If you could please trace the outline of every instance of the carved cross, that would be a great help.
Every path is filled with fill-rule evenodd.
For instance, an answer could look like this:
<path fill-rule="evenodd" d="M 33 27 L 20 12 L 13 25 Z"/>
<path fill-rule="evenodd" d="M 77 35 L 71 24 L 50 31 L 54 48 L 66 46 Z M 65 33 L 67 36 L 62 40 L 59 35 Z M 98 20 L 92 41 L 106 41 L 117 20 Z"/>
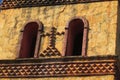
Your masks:
<path fill-rule="evenodd" d="M 49 44 L 50 47 L 55 47 L 56 37 L 56 35 L 64 35 L 64 34 L 63 30 L 62 32 L 57 32 L 57 29 L 54 27 L 52 27 L 50 33 L 41 34 L 44 36 L 49 36 L 50 37 Z"/>
<path fill-rule="evenodd" d="M 58 30 L 54 27 L 52 27 L 50 33 L 43 33 L 42 36 L 45 36 L 43 37 L 48 36 L 50 37 L 49 44 L 49 45 L 41 54 L 40 52 L 40 57 L 54 57 L 61 56 L 61 54 L 55 46 L 56 36 L 57 35 L 63 35 L 64 33 L 65 32 L 61 32 L 61 33 L 56 31 Z"/>

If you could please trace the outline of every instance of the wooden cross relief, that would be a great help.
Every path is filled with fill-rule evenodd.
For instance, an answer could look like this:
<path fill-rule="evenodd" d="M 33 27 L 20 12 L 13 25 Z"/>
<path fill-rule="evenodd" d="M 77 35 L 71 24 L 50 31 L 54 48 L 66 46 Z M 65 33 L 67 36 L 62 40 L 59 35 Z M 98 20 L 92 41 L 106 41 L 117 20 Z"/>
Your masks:
<path fill-rule="evenodd" d="M 47 48 L 41 53 L 40 52 L 40 57 L 54 57 L 61 56 L 61 54 L 55 46 L 56 40 L 56 35 L 60 35 L 58 36 L 63 35 L 64 35 L 64 34 L 63 30 L 62 32 L 57 32 L 57 29 L 54 27 L 52 27 L 50 33 L 43 33 L 42 36 L 44 37 L 48 36 L 50 39 L 49 40 L 49 44 Z"/>

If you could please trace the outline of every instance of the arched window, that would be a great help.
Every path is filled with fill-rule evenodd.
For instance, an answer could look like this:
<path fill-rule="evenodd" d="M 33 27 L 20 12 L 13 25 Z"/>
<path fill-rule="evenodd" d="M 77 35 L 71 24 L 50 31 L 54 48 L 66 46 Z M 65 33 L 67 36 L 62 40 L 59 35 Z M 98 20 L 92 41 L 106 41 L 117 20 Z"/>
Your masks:
<path fill-rule="evenodd" d="M 87 41 L 88 27 L 88 23 L 86 19 L 81 17 L 82 18 L 75 18 L 69 21 L 69 22 L 66 28 L 65 35 L 65 43 L 64 50 L 63 54 L 66 56 L 79 56 L 77 55 L 85 56 L 86 54 Z"/>
<path fill-rule="evenodd" d="M 30 22 L 26 24 L 25 25 L 23 30 L 21 31 L 22 33 L 20 44 L 19 54 L 19 58 L 27 58 L 38 57 L 38 53 L 39 49 L 40 45 L 39 47 L 40 43 L 41 37 L 40 35 L 43 28 L 42 23 L 31 21 L 33 22 Z"/>

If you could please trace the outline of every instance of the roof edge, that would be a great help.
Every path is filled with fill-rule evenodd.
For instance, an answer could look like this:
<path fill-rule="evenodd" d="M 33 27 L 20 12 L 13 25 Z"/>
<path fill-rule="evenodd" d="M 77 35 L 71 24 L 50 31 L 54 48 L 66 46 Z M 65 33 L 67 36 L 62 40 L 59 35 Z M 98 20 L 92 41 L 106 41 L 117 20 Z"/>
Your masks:
<path fill-rule="evenodd" d="M 62 5 L 64 5 L 73 4 L 84 3 L 99 2 L 110 1 L 119 1 L 117 0 L 3 0 L 3 2 L 0 7 L 2 10 L 9 9 L 19 8 L 32 7 L 49 6 Z"/>

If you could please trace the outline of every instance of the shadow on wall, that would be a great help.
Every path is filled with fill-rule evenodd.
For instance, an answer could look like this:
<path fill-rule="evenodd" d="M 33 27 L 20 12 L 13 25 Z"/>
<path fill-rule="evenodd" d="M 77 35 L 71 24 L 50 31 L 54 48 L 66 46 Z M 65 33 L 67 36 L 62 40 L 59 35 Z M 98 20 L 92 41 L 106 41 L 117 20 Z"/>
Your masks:
<path fill-rule="evenodd" d="M 120 1 L 118 2 L 118 6 L 117 19 L 117 28 L 116 32 L 117 30 L 116 37 L 116 54 L 118 57 L 118 59 L 116 69 L 115 80 L 120 80 Z"/>

